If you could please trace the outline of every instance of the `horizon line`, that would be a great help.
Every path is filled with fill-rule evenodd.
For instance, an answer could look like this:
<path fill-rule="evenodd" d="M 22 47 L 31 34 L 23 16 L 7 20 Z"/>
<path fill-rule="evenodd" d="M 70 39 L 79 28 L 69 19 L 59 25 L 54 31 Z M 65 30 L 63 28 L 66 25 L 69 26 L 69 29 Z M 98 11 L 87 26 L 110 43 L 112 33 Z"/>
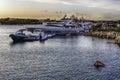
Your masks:
<path fill-rule="evenodd" d="M 45 20 L 44 19 L 57 20 L 62 19 L 60 18 L 54 18 L 54 19 L 49 17 L 45 18 L 36 18 L 24 17 L 0 17 L 0 19 L 4 19 L 8 18 L 13 19 L 30 19 L 43 20 L 41 19 Z M 120 21 L 120 19 L 116 20 L 118 19 L 115 20 L 109 19 L 87 19 L 83 18 L 86 20 L 99 21 Z M 80 19 L 82 18 L 77 18 Z M 68 16 L 67 18 L 69 18 Z"/>

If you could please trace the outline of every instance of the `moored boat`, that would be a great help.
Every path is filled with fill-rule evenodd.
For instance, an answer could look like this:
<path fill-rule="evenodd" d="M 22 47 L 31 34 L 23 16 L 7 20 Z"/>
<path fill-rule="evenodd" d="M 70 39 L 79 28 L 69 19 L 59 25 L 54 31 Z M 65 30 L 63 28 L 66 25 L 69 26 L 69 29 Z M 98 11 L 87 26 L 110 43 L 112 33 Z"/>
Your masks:
<path fill-rule="evenodd" d="M 14 34 L 10 34 L 9 37 L 11 37 L 12 40 L 16 42 L 25 41 L 35 41 L 40 39 L 40 36 L 38 35 L 30 34 L 26 34 L 23 32 L 27 30 L 25 29 L 21 29 L 19 30 Z"/>

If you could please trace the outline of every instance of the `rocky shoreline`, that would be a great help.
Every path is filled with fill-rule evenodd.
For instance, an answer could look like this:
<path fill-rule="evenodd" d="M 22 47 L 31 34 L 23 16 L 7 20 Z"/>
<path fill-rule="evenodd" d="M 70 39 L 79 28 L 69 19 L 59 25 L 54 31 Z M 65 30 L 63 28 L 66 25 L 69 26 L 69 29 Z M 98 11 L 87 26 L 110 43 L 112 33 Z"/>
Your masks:
<path fill-rule="evenodd" d="M 120 32 L 108 31 L 110 32 L 106 31 L 91 31 L 93 32 L 88 32 L 88 35 L 91 36 L 102 38 L 110 39 L 114 39 L 116 44 L 120 44 Z"/>

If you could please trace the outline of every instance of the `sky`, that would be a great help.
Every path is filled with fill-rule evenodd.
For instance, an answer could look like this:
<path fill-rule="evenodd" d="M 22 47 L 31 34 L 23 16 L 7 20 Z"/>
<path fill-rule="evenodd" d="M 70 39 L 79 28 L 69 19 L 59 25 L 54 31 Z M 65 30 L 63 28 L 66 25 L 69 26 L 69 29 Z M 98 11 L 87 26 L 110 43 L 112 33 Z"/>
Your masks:
<path fill-rule="evenodd" d="M 80 18 L 81 17 L 83 16 L 84 18 L 94 20 L 120 20 L 120 0 L 0 0 L 0 18 L 10 17 L 11 18 L 37 18 L 41 19 L 45 18 L 58 19 L 62 17 L 66 14 L 69 16 L 71 15 L 75 15 Z"/>

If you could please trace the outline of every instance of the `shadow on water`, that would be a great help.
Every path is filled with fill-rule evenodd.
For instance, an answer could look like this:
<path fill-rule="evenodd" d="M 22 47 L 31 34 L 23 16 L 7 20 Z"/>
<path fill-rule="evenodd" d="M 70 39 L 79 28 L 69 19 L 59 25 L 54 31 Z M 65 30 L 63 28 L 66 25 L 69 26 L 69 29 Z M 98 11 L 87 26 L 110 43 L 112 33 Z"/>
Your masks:
<path fill-rule="evenodd" d="M 36 42 L 34 41 L 27 41 L 15 42 L 13 41 L 9 43 L 11 47 L 18 45 L 24 45 L 29 42 L 29 43 Z M 38 41 L 42 44 L 45 44 L 46 39 L 45 41 Z"/>
<path fill-rule="evenodd" d="M 93 68 L 98 72 L 101 72 L 103 69 L 104 68 L 106 67 L 95 68 L 97 67 Z"/>
<path fill-rule="evenodd" d="M 116 44 L 119 46 L 120 48 L 120 44 Z"/>
<path fill-rule="evenodd" d="M 57 36 L 52 38 L 58 38 L 62 39 L 61 38 L 67 39 L 70 38 L 68 39 L 77 38 L 79 37 L 75 35 L 73 36 L 66 36 L 62 35 L 64 36 Z"/>
<path fill-rule="evenodd" d="M 16 45 L 23 45 L 27 42 L 16 42 L 12 41 L 11 43 L 10 41 L 10 46 L 12 47 Z"/>
<path fill-rule="evenodd" d="M 45 41 L 39 41 L 41 44 L 45 44 L 46 39 Z"/>

